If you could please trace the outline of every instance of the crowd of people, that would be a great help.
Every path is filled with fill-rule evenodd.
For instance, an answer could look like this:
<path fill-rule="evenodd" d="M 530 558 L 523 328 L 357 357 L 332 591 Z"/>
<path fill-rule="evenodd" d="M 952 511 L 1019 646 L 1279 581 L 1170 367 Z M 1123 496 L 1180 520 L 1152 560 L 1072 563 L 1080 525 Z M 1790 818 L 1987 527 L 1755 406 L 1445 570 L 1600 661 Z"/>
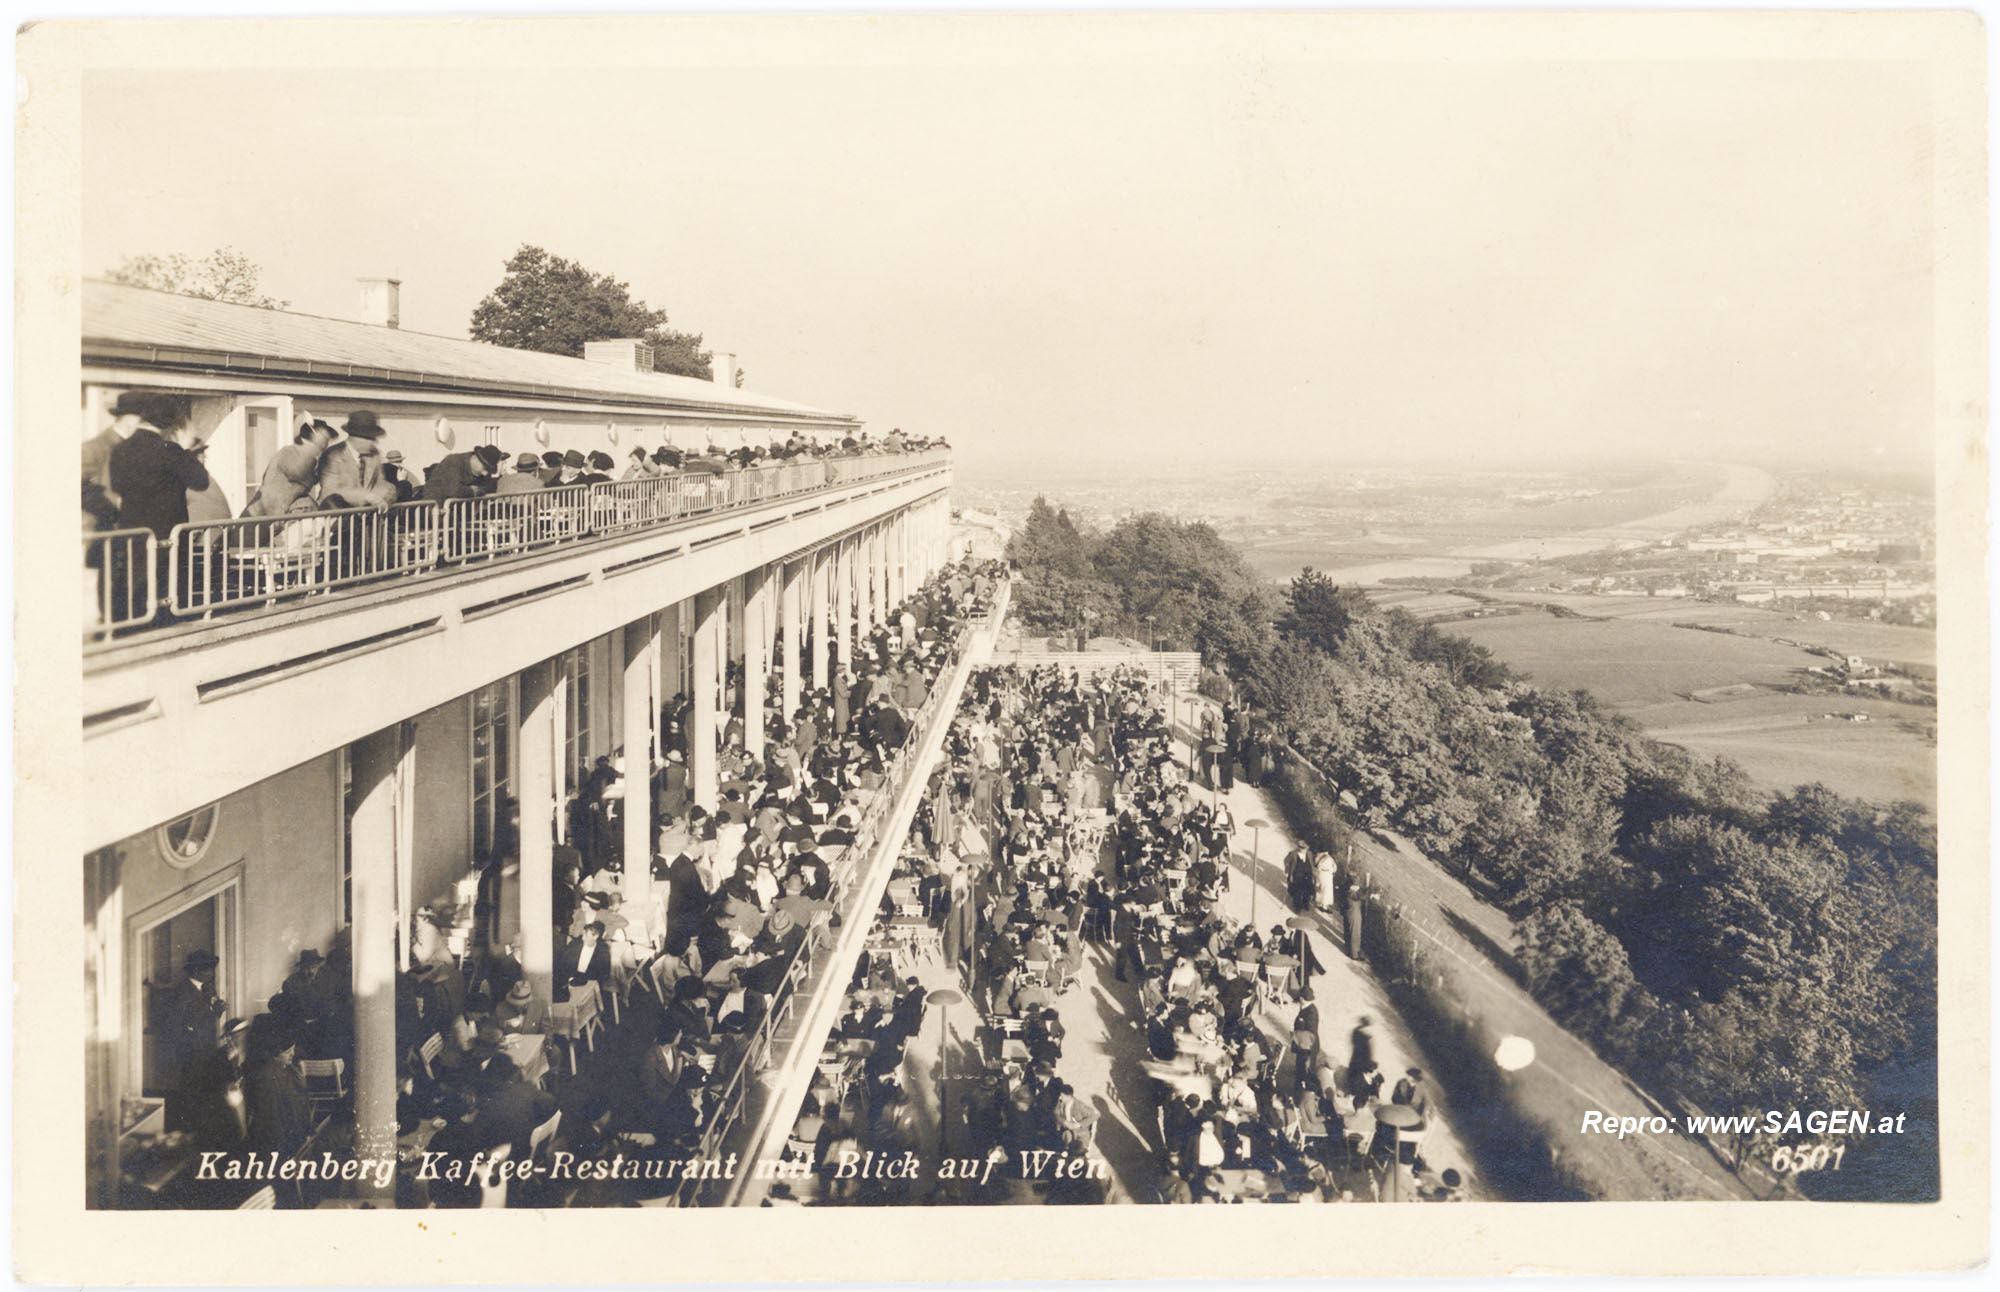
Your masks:
<path fill-rule="evenodd" d="M 845 874 L 887 802 L 898 753 L 916 737 L 932 690 L 957 660 L 968 619 L 990 606 L 1004 571 L 995 563 L 959 563 L 938 571 L 874 629 L 857 633 L 851 663 L 828 687 L 804 690 L 793 714 L 767 709 L 763 757 L 745 751 L 740 670 L 726 686 L 718 804 L 712 811 L 691 801 L 686 780 L 690 732 L 685 695 L 665 703 L 651 782 L 655 850 L 631 866 L 623 855 L 624 755 L 603 757 L 565 804 L 551 892 L 555 973 L 546 999 L 522 969 L 518 931 L 506 927 L 506 887 L 518 880 L 518 812 L 453 896 L 427 904 L 413 922 L 409 968 L 397 976 L 398 1130 L 407 1159 L 543 1161 L 563 1152 L 572 1170 L 512 1180 L 507 1205 L 620 1205 L 674 1194 L 712 1143 L 729 1082 L 746 1062 L 761 1060 L 760 1025 L 798 983 L 798 971 L 836 925 Z M 167 1118 L 190 1150 L 271 1150 L 284 1157 L 352 1146 L 351 1111 L 342 1099 L 314 1100 L 305 1060 L 354 1060 L 345 935 L 325 957 L 310 951 L 264 1012 L 234 1020 L 213 990 L 213 965 L 191 961 L 188 988 L 158 993 L 158 1018 L 182 1020 Z M 492 1174 L 405 1171 L 397 1179 L 400 1206 L 490 1206 Z M 236 1206 L 242 1189 L 184 1183 L 167 1200 L 181 1206 Z M 278 1193 L 280 1206 L 314 1205 L 338 1189 L 306 1183 Z"/>
<path fill-rule="evenodd" d="M 290 443 L 273 453 L 239 518 L 271 520 L 254 539 L 260 545 L 325 546 L 326 577 L 347 577 L 385 570 L 411 524 L 381 535 L 342 531 L 340 518 L 311 519 L 321 511 L 388 508 L 396 504 L 532 494 L 559 488 L 678 477 L 705 482 L 737 469 L 949 448 L 942 438 L 907 436 L 898 428 L 877 440 L 863 429 L 834 440 L 797 431 L 763 445 L 631 448 L 622 463 L 606 452 L 572 449 L 510 455 L 487 443 L 446 455 L 427 469 L 415 468 L 398 449 L 381 447 L 387 431 L 376 411 L 358 408 L 338 428 L 319 418 L 300 422 Z M 207 461 L 208 442 L 193 427 L 189 398 L 168 393 L 127 390 L 111 406 L 108 425 L 82 445 L 81 512 L 83 534 L 123 529 L 148 530 L 159 543 L 155 588 L 164 591 L 173 552 L 165 545 L 176 525 L 232 519 L 232 505 Z M 132 553 L 116 547 L 109 556 L 91 548 L 86 557 L 108 582 L 100 609 L 119 622 L 133 618 L 142 572 L 132 568 Z M 220 599 L 230 572 L 205 560 L 209 547 L 196 542 L 183 554 L 184 578 L 212 587 L 213 599 Z"/>
<path fill-rule="evenodd" d="M 1457 1171 L 1432 1172 L 1420 1149 L 1432 1102 L 1422 1072 L 1412 1068 L 1384 1087 L 1371 1020 L 1364 1016 L 1345 1040 L 1345 1063 L 1322 1043 L 1314 980 L 1323 972 L 1305 914 L 1358 901 L 1333 858 L 1296 851 L 1287 862 L 1299 916 L 1261 930 L 1224 912 L 1235 826 L 1222 795 L 1196 793 L 1180 760 L 1161 694 L 1136 670 L 1093 679 L 1047 666 L 1032 672 L 1003 667 L 974 674 L 948 740 L 949 764 L 938 773 L 881 916 L 885 934 L 908 929 L 917 915 L 935 927 L 945 963 L 983 1018 L 979 1081 L 936 1148 L 938 1155 L 1018 1161 L 1023 1150 L 1088 1153 L 1098 1115 L 1090 1098 L 1060 1077 L 1064 1029 L 1055 1003 L 1076 980 L 1089 947 L 1137 990 L 1129 1024 L 1143 1033 L 1160 1201 L 1198 1203 L 1278 1196 L 1299 1201 L 1399 1197 L 1451 1200 L 1463 1195 Z M 841 1030 L 867 1055 L 863 1107 L 897 1110 L 889 1119 L 809 1099 L 802 1126 L 817 1133 L 822 1200 L 898 1201 L 901 1183 L 842 1182 L 831 1170 L 843 1146 L 898 1152 L 912 1141 L 902 1056 L 924 1015 L 926 985 L 879 951 L 859 967 Z M 1212 789 L 1228 784 L 1236 767 L 1259 777 L 1256 729 L 1228 707 L 1197 717 L 1188 763 Z M 1099 1201 L 1102 1182 L 1091 1177 L 1026 1192 L 1047 1201 Z M 1002 1201 L 1024 1190 L 1005 1170 L 959 1193 L 967 1201 Z"/>

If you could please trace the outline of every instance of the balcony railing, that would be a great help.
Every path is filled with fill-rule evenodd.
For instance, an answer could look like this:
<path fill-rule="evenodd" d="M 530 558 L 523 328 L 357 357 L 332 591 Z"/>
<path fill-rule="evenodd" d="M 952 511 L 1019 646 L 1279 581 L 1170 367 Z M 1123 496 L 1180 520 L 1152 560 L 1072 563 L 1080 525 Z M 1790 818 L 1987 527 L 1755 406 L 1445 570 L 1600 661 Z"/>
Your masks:
<path fill-rule="evenodd" d="M 84 614 L 84 636 L 85 642 L 106 640 L 115 630 L 151 621 L 157 609 L 155 538 L 147 529 L 123 529 L 83 534 Z"/>
<path fill-rule="evenodd" d="M 947 450 L 786 463 L 713 473 L 696 470 L 640 480 L 434 502 L 182 524 L 162 542 L 141 528 L 84 535 L 85 644 L 103 644 L 116 633 L 166 620 L 204 619 L 223 612 L 247 612 L 397 577 L 424 577 L 479 563 L 504 561 L 567 542 L 631 533 L 813 491 L 926 470 L 950 460 Z"/>

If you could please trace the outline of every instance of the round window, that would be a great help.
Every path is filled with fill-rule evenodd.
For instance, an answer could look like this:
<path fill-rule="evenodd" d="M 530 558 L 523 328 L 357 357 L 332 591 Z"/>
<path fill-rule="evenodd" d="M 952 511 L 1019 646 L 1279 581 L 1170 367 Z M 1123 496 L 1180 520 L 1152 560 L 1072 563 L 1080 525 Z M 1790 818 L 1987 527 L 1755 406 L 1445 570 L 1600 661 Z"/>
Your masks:
<path fill-rule="evenodd" d="M 204 856 L 214 838 L 219 815 L 219 805 L 211 804 L 161 827 L 157 830 L 157 843 L 163 858 L 171 865 L 181 869 L 191 866 Z"/>

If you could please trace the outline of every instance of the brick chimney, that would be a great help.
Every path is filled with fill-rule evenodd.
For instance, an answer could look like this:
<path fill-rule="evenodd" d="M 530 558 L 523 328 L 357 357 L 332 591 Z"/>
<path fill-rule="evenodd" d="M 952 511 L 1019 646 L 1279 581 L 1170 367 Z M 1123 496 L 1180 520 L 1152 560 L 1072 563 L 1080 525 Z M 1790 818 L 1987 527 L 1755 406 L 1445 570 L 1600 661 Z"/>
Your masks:
<path fill-rule="evenodd" d="M 585 344 L 584 357 L 589 362 L 606 364 L 627 371 L 654 372 L 654 350 L 650 344 L 640 339 L 624 338 L 589 342 Z"/>
<path fill-rule="evenodd" d="M 713 383 L 728 388 L 734 388 L 737 372 L 736 356 L 732 353 L 723 352 L 713 352 L 711 360 Z"/>
<path fill-rule="evenodd" d="M 357 279 L 360 286 L 360 319 L 366 323 L 398 329 L 400 320 L 400 279 L 376 277 Z"/>

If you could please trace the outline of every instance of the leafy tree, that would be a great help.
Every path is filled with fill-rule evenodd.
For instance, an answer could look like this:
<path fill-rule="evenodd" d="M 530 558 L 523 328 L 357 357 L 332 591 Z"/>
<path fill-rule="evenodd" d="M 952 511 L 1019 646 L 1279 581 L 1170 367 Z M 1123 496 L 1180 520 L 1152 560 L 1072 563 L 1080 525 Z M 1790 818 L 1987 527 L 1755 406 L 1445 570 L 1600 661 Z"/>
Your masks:
<path fill-rule="evenodd" d="M 1279 622 L 1279 630 L 1328 652 L 1336 650 L 1345 639 L 1354 623 L 1370 614 L 1372 607 L 1365 594 L 1357 589 L 1340 587 L 1326 574 L 1307 566 L 1288 586 L 1284 612 Z"/>
<path fill-rule="evenodd" d="M 1632 1001 L 1643 995 L 1622 944 L 1573 903 L 1559 901 L 1529 915 L 1518 924 L 1516 958 L 1529 989 L 1558 1019 L 1587 1033 L 1617 1027 Z"/>
<path fill-rule="evenodd" d="M 232 248 L 224 247 L 198 259 L 177 253 L 164 256 L 151 254 L 128 256 L 107 274 L 111 281 L 183 295 L 273 309 L 286 309 L 291 302 L 261 294 L 258 290 L 262 269 Z"/>
<path fill-rule="evenodd" d="M 653 346 L 655 371 L 712 379 L 711 354 L 702 349 L 702 335 L 669 329 L 667 314 L 633 298 L 628 284 L 526 243 L 508 260 L 502 282 L 473 309 L 469 334 L 476 340 L 510 347 L 581 357 L 587 342 L 636 337 Z"/>

